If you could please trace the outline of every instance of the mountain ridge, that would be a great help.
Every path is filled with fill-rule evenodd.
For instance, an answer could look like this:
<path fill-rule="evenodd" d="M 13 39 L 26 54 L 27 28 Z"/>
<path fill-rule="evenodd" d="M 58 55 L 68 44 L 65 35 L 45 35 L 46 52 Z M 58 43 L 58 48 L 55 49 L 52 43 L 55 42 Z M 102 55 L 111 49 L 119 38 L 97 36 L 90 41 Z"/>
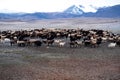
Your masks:
<path fill-rule="evenodd" d="M 80 8 L 74 5 L 71 6 L 62 12 L 52 12 L 48 13 L 44 12 L 27 13 L 0 13 L 0 20 L 21 20 L 21 21 L 25 20 L 29 20 L 44 19 L 50 19 L 65 18 L 69 18 L 84 17 L 103 17 L 114 18 L 118 17 L 116 18 L 120 18 L 120 5 L 118 5 L 107 7 L 98 8 L 97 12 L 85 12 Z"/>

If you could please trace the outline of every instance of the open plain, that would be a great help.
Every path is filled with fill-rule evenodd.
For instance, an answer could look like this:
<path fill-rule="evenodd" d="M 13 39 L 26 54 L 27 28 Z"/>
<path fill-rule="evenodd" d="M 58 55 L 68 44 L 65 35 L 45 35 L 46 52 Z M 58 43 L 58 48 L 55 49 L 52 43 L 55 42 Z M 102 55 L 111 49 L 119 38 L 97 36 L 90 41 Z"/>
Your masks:
<path fill-rule="evenodd" d="M 71 48 L 67 45 L 63 47 L 59 47 L 55 45 L 47 47 L 46 45 L 45 45 L 38 47 L 33 46 L 19 47 L 17 45 L 11 46 L 8 44 L 4 44 L 0 43 L 0 80 L 120 80 L 120 49 L 119 45 L 114 48 L 109 48 L 107 47 L 108 43 L 103 43 L 98 47 L 97 48 L 85 47 L 84 46 L 75 48 Z M 43 28 L 73 28 L 94 29 L 100 29 L 107 30 L 111 31 L 115 33 L 120 33 L 120 19 L 102 18 L 77 18 L 71 19 L 73 18 L 69 19 L 57 19 L 55 20 L 53 19 L 34 21 L 21 22 L 17 21 L 9 21 L 5 22 L 1 21 L 0 24 L 0 29 L 1 31 L 8 30 L 20 30 L 25 29 L 29 30 Z"/>
<path fill-rule="evenodd" d="M 27 30 L 37 29 L 46 28 L 69 28 L 67 29 L 71 28 L 75 29 L 79 28 L 82 29 L 80 28 L 87 29 L 98 29 L 109 30 L 113 32 L 120 32 L 120 18 L 90 18 L 92 17 L 88 18 L 84 18 L 85 17 L 81 18 L 73 18 L 57 19 L 45 19 L 30 21 L 13 21 L 15 20 L 7 21 L 0 21 L 0 30 L 22 30 L 20 29 Z"/>

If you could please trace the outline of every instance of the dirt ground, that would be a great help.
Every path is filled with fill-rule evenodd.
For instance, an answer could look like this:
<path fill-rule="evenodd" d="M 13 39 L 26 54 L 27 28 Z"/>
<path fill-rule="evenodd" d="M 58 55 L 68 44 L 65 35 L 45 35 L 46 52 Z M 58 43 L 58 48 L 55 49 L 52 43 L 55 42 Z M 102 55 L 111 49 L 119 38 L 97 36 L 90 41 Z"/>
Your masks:
<path fill-rule="evenodd" d="M 31 46 L 25 47 L 19 47 L 15 45 L 14 46 L 4 45 L 0 44 L 0 80 L 120 80 L 120 47 L 111 48 L 107 48 L 107 43 L 103 43 L 100 47 L 96 48 L 84 47 L 84 46 L 76 48 L 70 48 L 69 46 L 61 47 L 52 46 L 48 47 L 44 46 L 38 47 Z"/>

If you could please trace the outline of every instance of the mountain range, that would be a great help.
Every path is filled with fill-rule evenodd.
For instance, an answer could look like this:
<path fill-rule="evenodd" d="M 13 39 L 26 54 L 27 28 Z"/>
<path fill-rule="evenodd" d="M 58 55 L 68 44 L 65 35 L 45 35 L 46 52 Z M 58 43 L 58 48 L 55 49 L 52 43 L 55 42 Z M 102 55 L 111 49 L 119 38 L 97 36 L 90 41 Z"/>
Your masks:
<path fill-rule="evenodd" d="M 80 5 L 78 6 L 73 5 L 71 6 L 67 9 L 62 12 L 53 12 L 49 13 L 51 12 L 47 13 L 42 12 L 30 13 L 0 13 L 0 20 L 22 20 L 20 21 L 26 20 L 30 20 L 45 19 L 49 19 L 64 18 L 68 18 L 83 17 L 103 17 L 116 18 L 120 18 L 120 5 L 111 6 L 107 7 L 98 8 L 96 12 L 84 12 L 83 7 L 84 9 L 84 7 Z"/>

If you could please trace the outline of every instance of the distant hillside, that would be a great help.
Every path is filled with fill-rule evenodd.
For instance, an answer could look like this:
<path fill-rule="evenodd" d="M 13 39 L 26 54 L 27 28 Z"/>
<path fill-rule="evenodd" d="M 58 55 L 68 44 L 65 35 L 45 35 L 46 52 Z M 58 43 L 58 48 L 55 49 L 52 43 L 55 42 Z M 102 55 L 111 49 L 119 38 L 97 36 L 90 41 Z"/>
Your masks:
<path fill-rule="evenodd" d="M 49 19 L 64 18 L 68 18 L 83 17 L 106 17 L 117 18 L 115 17 L 119 18 L 118 17 L 120 18 L 120 5 L 118 5 L 107 7 L 99 8 L 96 13 L 91 13 L 93 12 L 86 13 L 81 9 L 78 7 L 74 5 L 72 6 L 69 7 L 69 8 L 62 12 L 45 13 L 41 12 L 33 13 L 0 13 L 0 20 L 19 20 L 23 21 L 28 20 L 45 19 Z"/>
<path fill-rule="evenodd" d="M 116 6 L 107 7 L 99 8 L 96 13 L 90 13 L 92 12 L 88 13 L 83 14 L 83 16 L 88 17 L 112 17 L 110 18 L 120 17 L 120 5 L 114 5 Z"/>
<path fill-rule="evenodd" d="M 7 20 L 7 21 L 12 20 L 26 21 L 32 20 L 45 19 L 51 19 L 64 18 L 71 18 L 80 17 L 80 15 L 73 14 L 67 13 L 56 13 L 58 12 L 52 13 L 44 13 L 38 12 L 36 13 L 28 13 L 20 15 L 16 14 L 7 14 L 1 13 L 0 16 L 0 20 L 4 21 Z"/>

